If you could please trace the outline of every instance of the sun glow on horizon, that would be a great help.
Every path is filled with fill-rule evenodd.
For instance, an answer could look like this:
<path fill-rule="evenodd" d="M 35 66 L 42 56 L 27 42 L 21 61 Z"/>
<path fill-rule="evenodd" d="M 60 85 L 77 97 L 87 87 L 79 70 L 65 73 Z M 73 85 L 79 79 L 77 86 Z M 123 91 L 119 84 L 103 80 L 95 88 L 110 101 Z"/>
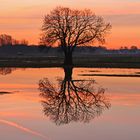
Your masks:
<path fill-rule="evenodd" d="M 25 1 L 12 0 L 12 2 L 9 0 L 1 0 L 0 26 L 0 34 L 7 34 L 11 35 L 18 40 L 25 39 L 29 41 L 29 44 L 38 44 L 40 35 L 41 33 L 41 28 L 43 20 L 43 16 L 49 12 L 49 11 L 57 6 L 68 6 L 66 7 L 81 9 L 88 8 L 94 11 L 98 15 L 102 15 L 105 19 L 105 21 L 109 22 L 112 24 L 112 28 L 111 32 L 106 38 L 106 44 L 103 45 L 109 48 L 119 48 L 122 46 L 130 46 L 135 45 L 139 47 L 140 43 L 139 39 L 140 35 L 140 8 L 139 10 L 140 5 L 140 1 L 138 0 L 128 0 L 124 1 L 118 0 L 110 0 L 106 1 L 100 0 L 101 1 L 93 0 L 81 0 L 76 2 L 73 0 L 70 1 L 64 0 L 53 1 L 49 0 L 48 1 L 42 0 L 43 1 L 35 0 L 23 0 Z"/>

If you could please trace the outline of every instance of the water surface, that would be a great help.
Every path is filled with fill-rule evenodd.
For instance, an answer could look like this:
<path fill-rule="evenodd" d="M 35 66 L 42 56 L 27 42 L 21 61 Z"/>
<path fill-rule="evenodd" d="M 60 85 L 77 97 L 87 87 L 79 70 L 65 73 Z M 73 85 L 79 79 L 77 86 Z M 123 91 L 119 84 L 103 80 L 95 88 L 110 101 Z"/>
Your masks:
<path fill-rule="evenodd" d="M 140 140 L 140 86 L 139 69 L 110 69 L 88 68 L 73 68 L 72 77 L 65 75 L 63 68 L 38 68 L 34 69 L 30 68 L 25 69 L 7 68 L 1 68 L 0 71 L 0 139 L 5 140 L 44 140 L 70 140 L 74 139 L 85 140 L 85 139 L 92 140 L 110 140 Z M 78 108 L 80 102 L 78 102 L 75 91 L 72 90 L 72 83 L 68 81 L 74 82 L 74 85 L 78 87 L 79 90 L 78 94 L 87 108 Z M 85 94 L 86 90 L 82 95 L 83 89 L 91 91 L 96 95 L 96 104 L 93 105 L 92 99 L 89 93 Z M 68 91 L 67 88 L 65 94 L 59 94 L 60 89 L 64 89 L 64 84 L 68 88 L 69 84 L 71 87 L 71 96 L 67 95 Z M 63 103 L 60 107 L 60 112 L 56 113 L 58 110 L 56 103 L 63 101 Z M 69 101 L 67 97 L 71 97 L 75 99 L 73 103 L 70 101 L 65 104 L 64 100 Z M 41 82 L 45 82 L 44 86 L 40 88 Z M 48 106 L 48 103 L 53 103 L 52 106 Z M 135 77 L 131 77 L 131 75 L 135 75 Z M 49 91 L 51 94 L 47 95 Z M 111 74 L 111 77 L 107 76 Z M 55 108 L 52 108 L 53 104 Z M 77 111 L 75 105 L 77 105 Z"/>

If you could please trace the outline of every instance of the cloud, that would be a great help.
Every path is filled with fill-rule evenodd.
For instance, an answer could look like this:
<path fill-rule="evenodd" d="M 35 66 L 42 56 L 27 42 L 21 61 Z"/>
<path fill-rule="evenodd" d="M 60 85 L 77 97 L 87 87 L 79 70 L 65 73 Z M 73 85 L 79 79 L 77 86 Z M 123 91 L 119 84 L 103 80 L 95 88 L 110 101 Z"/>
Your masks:
<path fill-rule="evenodd" d="M 104 16 L 106 20 L 111 22 L 112 25 L 117 26 L 131 26 L 133 28 L 135 26 L 139 26 L 140 24 L 140 14 L 119 14 L 117 15 L 104 15 Z"/>

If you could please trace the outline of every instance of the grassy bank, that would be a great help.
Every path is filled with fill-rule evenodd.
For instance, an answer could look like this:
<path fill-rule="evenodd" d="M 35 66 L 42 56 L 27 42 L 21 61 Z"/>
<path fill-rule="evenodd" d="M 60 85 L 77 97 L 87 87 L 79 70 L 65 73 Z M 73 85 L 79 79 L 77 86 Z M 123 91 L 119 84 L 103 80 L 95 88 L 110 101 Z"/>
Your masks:
<path fill-rule="evenodd" d="M 140 68 L 140 56 L 121 56 L 115 55 L 117 56 L 98 55 L 93 55 L 95 56 L 81 57 L 74 57 L 73 59 L 75 68 L 76 67 L 98 67 L 115 68 Z M 63 57 L 38 57 L 20 56 L 13 57 L 15 56 L 11 57 L 0 57 L 0 67 L 59 67 L 63 66 Z"/>

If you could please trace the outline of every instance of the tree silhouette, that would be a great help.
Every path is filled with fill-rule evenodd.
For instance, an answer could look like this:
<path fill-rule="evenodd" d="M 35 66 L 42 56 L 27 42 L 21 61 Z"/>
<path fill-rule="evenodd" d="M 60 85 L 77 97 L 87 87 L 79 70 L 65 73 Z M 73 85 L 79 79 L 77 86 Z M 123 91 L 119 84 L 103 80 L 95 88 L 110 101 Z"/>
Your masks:
<path fill-rule="evenodd" d="M 72 65 L 72 55 L 75 47 L 77 46 L 89 44 L 87 45 L 93 45 L 94 41 L 98 41 L 102 43 L 106 42 L 105 41 L 105 36 L 108 32 L 110 30 L 111 26 L 109 23 L 105 23 L 102 17 L 96 16 L 92 11 L 88 9 L 84 10 L 76 10 L 65 7 L 57 7 L 50 12 L 50 13 L 45 16 L 44 21 L 42 28 L 43 33 L 42 34 L 41 40 L 41 44 L 52 45 L 57 45 L 62 47 L 65 57 L 64 64 L 67 65 Z"/>
<path fill-rule="evenodd" d="M 24 39 L 21 40 L 21 41 L 13 38 L 11 35 L 3 34 L 1 34 L 0 37 L 0 46 L 10 46 L 23 45 L 27 46 L 28 45 L 28 41 Z"/>
<path fill-rule="evenodd" d="M 1 34 L 0 37 L 0 46 L 12 45 L 12 36 L 4 34 Z"/>
<path fill-rule="evenodd" d="M 40 95 L 43 98 L 42 103 L 44 110 L 43 110 L 45 115 L 47 116 L 54 122 L 58 125 L 65 124 L 67 124 L 73 121 L 78 122 L 76 121 L 84 122 L 88 122 L 95 117 L 101 114 L 103 110 L 110 107 L 110 103 L 109 102 L 105 97 L 104 93 L 105 89 L 100 87 L 97 89 L 95 89 L 96 82 L 93 80 L 72 80 L 72 67 L 65 67 L 64 69 L 65 75 L 64 79 L 58 79 L 58 85 L 56 85 L 52 83 L 46 78 L 43 79 L 39 81 L 39 85 Z"/>
<path fill-rule="evenodd" d="M 29 44 L 27 40 L 24 39 L 20 41 L 20 45 L 24 45 L 27 46 Z"/>

